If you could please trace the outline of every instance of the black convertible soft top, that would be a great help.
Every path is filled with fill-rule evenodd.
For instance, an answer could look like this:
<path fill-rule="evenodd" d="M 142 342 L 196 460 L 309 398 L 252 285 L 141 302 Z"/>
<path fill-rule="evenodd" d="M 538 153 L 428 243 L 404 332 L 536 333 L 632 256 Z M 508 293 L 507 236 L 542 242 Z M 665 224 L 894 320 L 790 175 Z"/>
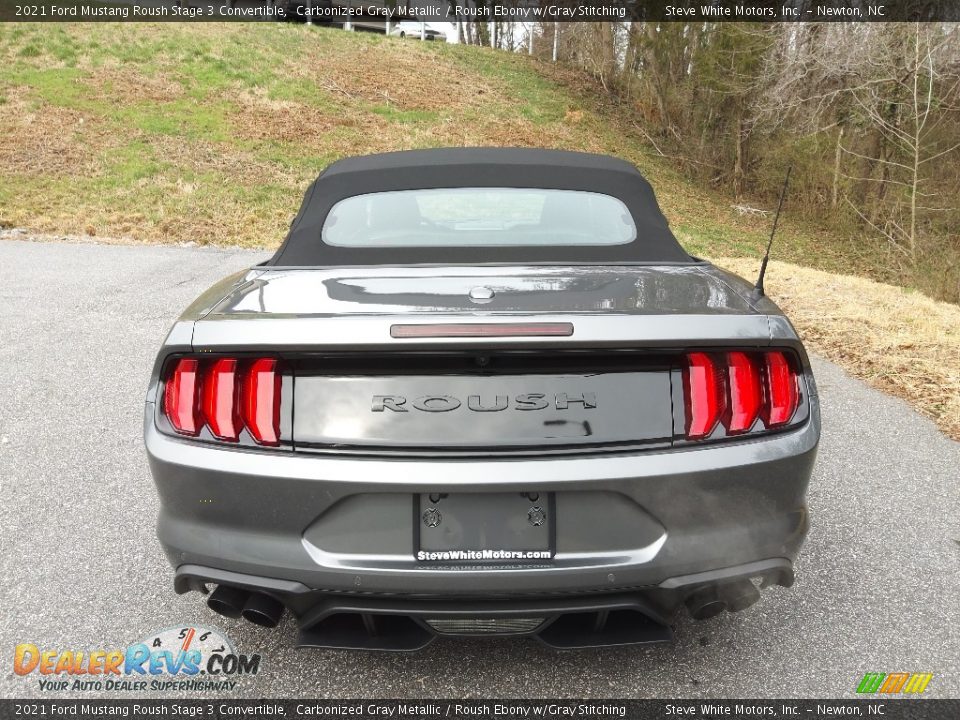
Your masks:
<path fill-rule="evenodd" d="M 286 239 L 266 265 L 283 266 L 324 266 L 515 263 L 687 263 L 696 262 L 680 247 L 658 205 L 652 187 L 632 164 L 610 156 L 566 151 L 510 148 L 452 148 L 395 152 L 342 159 L 328 166 L 309 187 Z M 327 245 L 320 238 L 325 218 L 336 203 L 349 197 L 377 192 L 458 187 L 538 188 L 587 191 L 609 195 L 625 203 L 637 227 L 637 238 L 629 243 L 609 246 L 425 247 L 347 247 Z"/>

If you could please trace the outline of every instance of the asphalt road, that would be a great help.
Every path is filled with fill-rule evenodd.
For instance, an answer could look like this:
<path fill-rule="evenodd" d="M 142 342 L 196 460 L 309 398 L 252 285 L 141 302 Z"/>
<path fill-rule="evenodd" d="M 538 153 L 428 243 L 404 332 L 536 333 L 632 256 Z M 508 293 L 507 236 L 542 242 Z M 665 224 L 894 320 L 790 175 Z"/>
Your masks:
<path fill-rule="evenodd" d="M 813 523 L 792 590 L 771 589 L 753 609 L 700 623 L 680 622 L 675 644 L 641 648 L 555 653 L 531 641 L 440 641 L 413 656 L 292 649 L 296 629 L 288 618 L 275 632 L 213 615 L 196 594 L 176 597 L 171 588 L 172 574 L 153 534 L 157 503 L 141 443 L 143 395 L 156 349 L 176 315 L 212 281 L 260 260 L 265 253 L 192 248 L 5 242 L 0 242 L 0 568 L 0 694 L 5 697 L 41 696 L 36 674 L 21 678 L 11 672 L 13 647 L 23 641 L 55 649 L 123 648 L 163 627 L 197 624 L 222 628 L 241 652 L 262 654 L 261 674 L 240 680 L 236 696 L 419 697 L 850 697 L 864 672 L 922 671 L 935 673 L 928 696 L 960 697 L 960 448 L 904 403 L 870 389 L 826 361 L 814 359 L 823 403 L 824 437 L 809 497 Z"/>

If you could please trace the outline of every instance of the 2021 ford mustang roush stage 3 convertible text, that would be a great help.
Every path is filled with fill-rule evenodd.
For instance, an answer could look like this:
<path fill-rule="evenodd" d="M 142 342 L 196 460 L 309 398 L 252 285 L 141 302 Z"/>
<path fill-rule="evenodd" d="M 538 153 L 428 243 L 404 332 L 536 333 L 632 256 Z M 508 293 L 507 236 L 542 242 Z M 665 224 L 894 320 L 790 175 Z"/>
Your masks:
<path fill-rule="evenodd" d="M 146 399 L 145 443 L 161 503 L 157 534 L 175 570 L 175 590 L 208 592 L 212 610 L 272 628 L 287 609 L 296 617 L 301 646 L 415 650 L 439 635 L 530 635 L 557 649 L 670 640 L 672 620 L 684 609 L 697 619 L 746 608 L 759 598 L 759 587 L 793 584 L 792 564 L 808 528 L 805 495 L 821 433 L 816 390 L 807 355 L 793 327 L 775 305 L 745 281 L 687 254 L 674 238 L 648 184 L 634 166 L 615 158 L 570 152 L 509 149 L 443 149 L 382 154 L 336 161 L 312 184 L 284 242 L 270 260 L 212 286 L 174 324 L 157 358 Z"/>

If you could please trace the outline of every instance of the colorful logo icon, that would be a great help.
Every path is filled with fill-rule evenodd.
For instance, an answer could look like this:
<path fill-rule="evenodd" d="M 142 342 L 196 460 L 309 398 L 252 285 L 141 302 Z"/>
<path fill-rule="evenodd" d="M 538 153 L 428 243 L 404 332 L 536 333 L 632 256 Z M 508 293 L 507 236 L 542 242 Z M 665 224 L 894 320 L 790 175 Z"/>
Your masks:
<path fill-rule="evenodd" d="M 896 673 L 866 673 L 855 691 L 859 694 L 919 694 L 924 692 L 933 677 L 933 673 L 915 673 L 900 672 Z"/>
<path fill-rule="evenodd" d="M 99 649 L 43 648 L 30 642 L 18 644 L 14 650 L 13 670 L 16 675 L 37 677 L 41 690 L 119 690 L 124 691 L 218 689 L 221 685 L 231 690 L 236 676 L 257 674 L 260 668 L 260 654 L 246 655 L 237 653 L 229 639 L 217 629 L 192 626 L 166 628 L 124 648 Z"/>

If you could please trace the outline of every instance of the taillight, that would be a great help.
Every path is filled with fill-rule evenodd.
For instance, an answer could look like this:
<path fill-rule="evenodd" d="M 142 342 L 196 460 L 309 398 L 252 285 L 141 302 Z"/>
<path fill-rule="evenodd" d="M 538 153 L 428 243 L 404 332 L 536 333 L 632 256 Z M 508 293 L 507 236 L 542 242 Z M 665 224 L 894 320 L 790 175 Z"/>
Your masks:
<path fill-rule="evenodd" d="M 766 402 L 764 410 L 764 422 L 769 427 L 775 427 L 785 424 L 792 418 L 799 404 L 799 396 L 797 378 L 793 372 L 787 359 L 782 352 L 767 352 L 765 356 Z"/>
<path fill-rule="evenodd" d="M 222 358 L 213 362 L 205 373 L 202 391 L 202 407 L 205 420 L 213 435 L 219 439 L 235 442 L 238 440 L 241 427 L 239 416 L 237 398 L 237 360 L 230 358 Z"/>
<path fill-rule="evenodd" d="M 688 355 L 688 364 L 684 371 L 684 380 L 686 415 L 686 437 L 693 439 L 705 437 L 714 430 L 723 410 L 723 393 L 721 384 L 722 380 L 710 355 L 703 353 L 692 353 Z"/>
<path fill-rule="evenodd" d="M 757 352 L 732 351 L 721 354 L 698 352 L 688 353 L 683 371 L 685 410 L 685 434 L 688 439 L 702 439 L 712 435 L 721 422 L 728 436 L 750 432 L 760 417 L 765 430 L 782 427 L 791 421 L 799 407 L 800 399 L 798 376 L 787 354 L 782 351 Z"/>
<path fill-rule="evenodd" d="M 730 399 L 726 426 L 729 434 L 736 434 L 748 431 L 753 425 L 761 411 L 762 395 L 759 369 L 751 356 L 743 352 L 732 352 L 727 354 L 727 383 Z"/>
<path fill-rule="evenodd" d="M 175 431 L 181 434 L 193 436 L 199 434 L 202 424 L 198 401 L 199 387 L 198 364 L 197 360 L 188 358 L 181 358 L 177 362 L 166 382 L 164 396 L 164 411 Z"/>
<path fill-rule="evenodd" d="M 245 425 L 255 443 L 274 446 L 279 445 L 279 432 L 281 376 L 277 371 L 277 361 L 272 358 L 260 358 L 250 361 L 227 357 L 208 360 L 193 358 L 180 358 L 173 365 L 165 381 L 163 411 L 175 431 L 182 435 L 198 436 L 205 425 L 211 434 L 220 441 L 237 442 Z"/>
<path fill-rule="evenodd" d="M 253 361 L 244 378 L 242 393 L 242 413 L 245 424 L 257 443 L 265 445 L 279 445 L 280 376 L 276 372 L 276 359 L 264 358 Z"/>

